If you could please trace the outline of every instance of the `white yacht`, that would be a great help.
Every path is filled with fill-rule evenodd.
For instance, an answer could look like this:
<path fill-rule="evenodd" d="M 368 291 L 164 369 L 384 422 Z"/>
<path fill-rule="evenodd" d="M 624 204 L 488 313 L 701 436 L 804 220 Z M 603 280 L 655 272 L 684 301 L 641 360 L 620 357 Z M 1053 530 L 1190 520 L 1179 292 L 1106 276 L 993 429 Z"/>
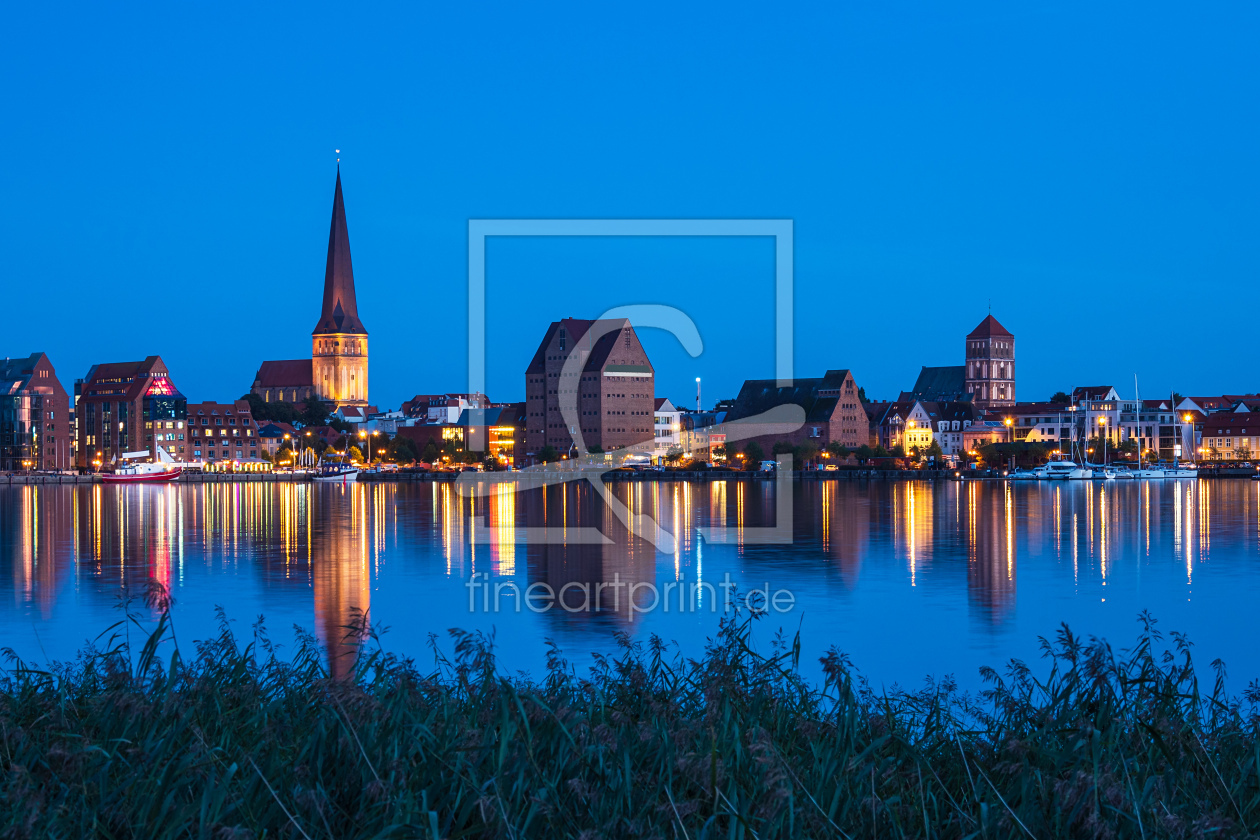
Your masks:
<path fill-rule="evenodd" d="M 1049 462 L 1046 466 L 1046 479 L 1059 480 L 1087 478 L 1092 477 L 1092 470 L 1081 467 L 1071 460 L 1058 460 Z"/>

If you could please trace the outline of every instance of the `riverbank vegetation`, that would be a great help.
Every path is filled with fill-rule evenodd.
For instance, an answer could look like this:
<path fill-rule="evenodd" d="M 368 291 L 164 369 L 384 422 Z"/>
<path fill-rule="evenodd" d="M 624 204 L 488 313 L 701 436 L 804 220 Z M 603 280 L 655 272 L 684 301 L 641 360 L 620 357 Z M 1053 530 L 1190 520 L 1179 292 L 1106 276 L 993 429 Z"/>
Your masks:
<path fill-rule="evenodd" d="M 174 651 L 169 603 L 155 591 L 156 633 L 133 616 L 72 663 L 37 670 L 11 657 L 0 693 L 0 836 L 149 838 L 548 837 L 617 838 L 925 837 L 1130 838 L 1248 836 L 1260 828 L 1260 758 L 1254 684 L 1241 700 L 1225 697 L 1223 668 L 1215 663 L 1206 687 L 1197 678 L 1186 639 L 1164 636 L 1144 617 L 1135 647 L 1123 652 L 1064 630 L 1044 644 L 1045 662 L 985 672 L 987 690 L 968 696 L 946 680 L 895 693 L 873 693 L 839 650 L 823 657 L 821 686 L 799 678 L 800 642 L 781 637 L 765 652 L 752 649 L 750 615 L 727 621 L 699 659 L 685 661 L 656 639 L 640 644 L 620 635 L 620 653 L 579 674 L 551 647 L 546 672 L 535 679 L 508 675 L 485 636 L 458 632 L 433 644 L 423 663 L 392 655 L 365 625 L 348 628 L 361 641 L 352 679 L 330 679 L 319 643 L 302 633 L 293 651 L 277 651 L 260 623 L 239 639 L 225 618 L 218 637 Z"/>

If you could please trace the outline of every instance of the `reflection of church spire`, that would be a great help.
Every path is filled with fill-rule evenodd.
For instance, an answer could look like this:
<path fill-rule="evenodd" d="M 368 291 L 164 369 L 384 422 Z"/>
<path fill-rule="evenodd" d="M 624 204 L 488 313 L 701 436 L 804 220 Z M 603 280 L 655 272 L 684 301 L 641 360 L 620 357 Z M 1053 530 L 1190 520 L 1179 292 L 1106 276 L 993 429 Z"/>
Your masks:
<path fill-rule="evenodd" d="M 364 486 L 352 486 L 344 496 L 334 487 L 317 502 L 327 509 L 316 520 L 321 524 L 315 529 L 311 563 L 315 614 L 318 637 L 328 653 L 329 671 L 333 678 L 344 678 L 353 674 L 358 646 L 361 641 L 352 626 L 363 621 L 370 606 L 370 584 L 367 552 L 370 540 L 362 510 L 367 503 Z M 349 517 L 342 515 L 346 504 L 350 506 Z"/>

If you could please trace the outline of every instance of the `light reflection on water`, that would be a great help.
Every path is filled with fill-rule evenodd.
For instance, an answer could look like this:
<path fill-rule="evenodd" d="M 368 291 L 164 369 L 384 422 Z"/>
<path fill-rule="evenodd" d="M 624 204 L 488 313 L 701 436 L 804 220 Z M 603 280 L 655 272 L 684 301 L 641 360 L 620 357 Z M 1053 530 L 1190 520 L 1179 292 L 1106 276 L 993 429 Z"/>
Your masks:
<path fill-rule="evenodd" d="M 291 624 L 313 629 L 339 673 L 353 660 L 344 629 L 354 611 L 368 611 L 374 623 L 391 626 L 385 646 L 424 660 L 428 635 L 454 627 L 495 630 L 505 670 L 538 669 L 545 638 L 554 638 L 578 664 L 612 648 L 612 630 L 625 630 L 638 639 L 655 632 L 697 655 L 715 626 L 717 598 L 701 587 L 670 607 L 637 614 L 647 601 L 597 593 L 598 611 L 529 613 L 507 598 L 496 615 L 469 608 L 468 578 L 487 573 L 491 582 L 542 583 L 577 593 L 615 578 L 629 583 L 718 582 L 728 574 L 740 586 L 793 590 L 797 609 L 764 625 L 799 628 L 810 660 L 835 643 L 878 681 L 914 682 L 926 674 L 954 673 L 971 685 L 977 668 L 1013 656 L 1035 659 L 1036 636 L 1052 634 L 1061 620 L 1122 646 L 1134 638 L 1136 613 L 1149 608 L 1167 629 L 1188 630 L 1203 658 L 1224 657 L 1236 682 L 1260 675 L 1248 612 L 1260 591 L 1257 482 L 1205 479 L 1197 482 L 922 483 L 797 482 L 794 486 L 793 545 L 747 545 L 744 530 L 775 525 L 773 481 L 614 484 L 618 499 L 651 516 L 678 537 L 668 553 L 627 529 L 591 490 L 576 484 L 519 492 L 503 486 L 486 498 L 464 498 L 447 484 L 217 484 L 135 487 L 16 486 L 0 488 L 0 630 L 5 644 L 32 660 L 63 659 L 118 618 L 115 601 L 123 588 L 139 594 L 150 577 L 168 585 L 176 598 L 176 627 L 183 640 L 213 633 L 213 606 L 222 605 L 243 636 L 257 615 L 265 614 L 274 639 L 291 644 Z M 518 527 L 545 528 L 561 543 L 517 542 Z M 732 526 L 734 542 L 705 544 L 698 528 Z M 576 541 L 592 527 L 609 538 L 603 545 Z"/>

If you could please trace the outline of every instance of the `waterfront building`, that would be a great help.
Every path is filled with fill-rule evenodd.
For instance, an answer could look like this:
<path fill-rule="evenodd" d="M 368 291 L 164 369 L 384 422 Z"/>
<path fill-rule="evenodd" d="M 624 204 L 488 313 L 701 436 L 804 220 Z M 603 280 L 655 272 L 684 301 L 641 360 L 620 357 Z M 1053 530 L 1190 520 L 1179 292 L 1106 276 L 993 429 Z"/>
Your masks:
<path fill-rule="evenodd" d="M 1069 452 L 1075 435 L 1075 427 L 1079 413 L 1076 407 L 1065 403 L 1036 402 L 1032 403 L 1021 403 L 996 410 L 988 418 L 1004 422 L 1011 419 L 1011 438 L 1015 442 L 1040 443 L 1054 450 Z"/>
<path fill-rule="evenodd" d="M 312 397 L 332 403 L 336 407 L 347 406 L 368 407 L 368 334 L 359 317 L 340 174 L 338 168 L 334 194 L 321 312 L 312 334 L 311 359 L 272 361 L 262 362 L 250 391 L 268 401 L 303 402 Z"/>
<path fill-rule="evenodd" d="M 681 430 L 680 419 L 681 413 L 668 398 L 656 398 L 654 405 L 654 436 L 655 450 L 652 456 L 659 462 L 663 461 L 670 451 L 676 449 L 681 450 Z"/>
<path fill-rule="evenodd" d="M 868 417 L 858 397 L 858 387 L 850 369 L 828 370 L 822 378 L 796 378 L 783 385 L 776 379 L 746 380 L 724 422 L 751 421 L 771 410 L 786 405 L 798 405 L 805 411 L 805 422 L 799 429 L 789 432 L 769 432 L 751 436 L 741 435 L 742 442 L 736 445 L 741 449 L 754 439 L 768 454 L 775 443 L 785 442 L 794 446 L 807 442 L 813 443 L 821 449 L 834 442 L 853 449 L 865 444 L 868 438 Z"/>
<path fill-rule="evenodd" d="M 1015 387 L 1015 336 L 1005 328 L 990 313 L 965 339 L 965 388 L 979 407 L 986 409 L 1014 405 L 1016 396 Z"/>
<path fill-rule="evenodd" d="M 146 451 L 156 460 L 159 446 L 175 460 L 187 460 L 185 436 L 186 400 L 174 384 L 165 365 L 159 356 L 150 356 L 141 361 L 106 363 L 93 365 L 85 378 L 76 383 L 76 465 L 80 467 L 97 467 L 120 460 L 123 453 Z"/>
<path fill-rule="evenodd" d="M 260 425 L 257 431 L 260 452 L 265 452 L 274 463 L 277 451 L 287 442 L 293 448 L 293 442 L 302 436 L 293 426 L 287 423 L 278 421 L 259 421 Z"/>
<path fill-rule="evenodd" d="M 187 404 L 188 461 L 202 462 L 208 467 L 226 464 L 255 464 L 261 460 L 262 447 L 257 425 L 252 417 L 249 403 L 243 399 L 227 403 L 209 402 Z"/>
<path fill-rule="evenodd" d="M 654 440 L 654 370 L 630 322 L 626 319 L 590 320 L 567 318 L 551 323 L 525 373 L 527 427 L 524 463 L 532 463 L 547 445 L 562 455 L 576 457 L 579 431 L 585 448 L 609 452 Z M 561 414 L 560 395 L 572 395 L 577 415 L 570 425 Z M 568 358 L 575 357 L 573 371 L 564 370 Z"/>
<path fill-rule="evenodd" d="M 966 452 L 963 434 L 975 421 L 977 417 L 976 407 L 971 400 L 929 403 L 924 405 L 934 429 L 933 439 L 940 447 L 946 459 L 952 463 Z"/>
<path fill-rule="evenodd" d="M 1248 461 L 1260 456 L 1260 417 L 1254 412 L 1221 411 L 1208 415 L 1203 419 L 1201 457 L 1208 460 L 1227 460 Z"/>
<path fill-rule="evenodd" d="M 72 466 L 72 426 L 69 397 L 46 354 L 38 352 L 22 358 L 6 358 L 0 365 L 0 471 L 35 470 L 66 470 Z"/>
<path fill-rule="evenodd" d="M 454 424 L 463 412 L 470 409 L 481 409 L 490 406 L 490 401 L 484 393 L 445 393 L 443 394 L 418 394 L 401 405 L 400 410 L 405 418 L 417 422 L 429 424 Z"/>
<path fill-rule="evenodd" d="M 977 451 L 981 446 L 1009 442 L 1011 434 L 1010 430 L 1001 420 L 981 420 L 973 423 L 963 431 L 963 452 L 969 455 Z"/>
<path fill-rule="evenodd" d="M 714 460 L 713 448 L 719 445 L 726 447 L 727 431 L 720 425 L 729 417 L 730 411 L 694 411 L 687 409 L 679 409 L 679 445 L 683 452 L 683 459 Z"/>

